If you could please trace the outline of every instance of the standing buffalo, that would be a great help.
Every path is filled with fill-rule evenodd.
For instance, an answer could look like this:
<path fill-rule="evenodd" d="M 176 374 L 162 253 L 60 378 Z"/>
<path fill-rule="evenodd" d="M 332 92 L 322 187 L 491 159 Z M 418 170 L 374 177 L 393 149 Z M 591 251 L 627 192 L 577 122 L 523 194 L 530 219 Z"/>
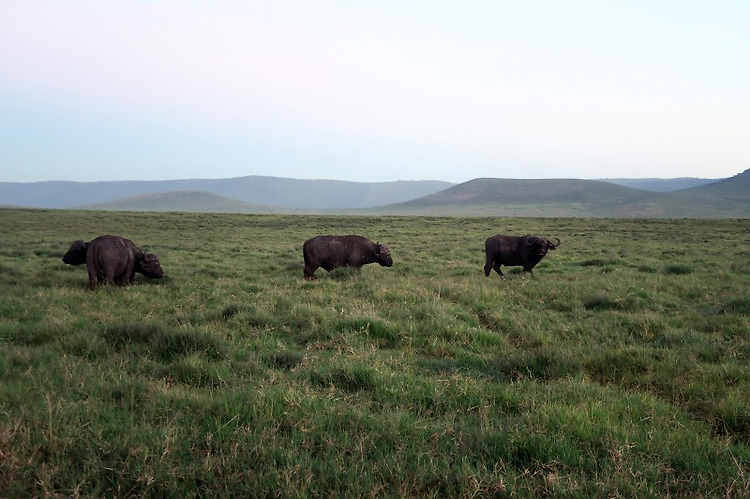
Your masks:
<path fill-rule="evenodd" d="M 554 250 L 561 244 L 559 239 L 554 243 L 548 239 L 530 235 L 520 237 L 514 236 L 496 235 L 487 239 L 485 244 L 486 258 L 486 263 L 484 267 L 485 275 L 489 276 L 492 268 L 502 277 L 501 265 L 510 266 L 522 266 L 524 271 L 531 273 L 533 269 L 550 250 Z"/>
<path fill-rule="evenodd" d="M 357 235 L 335 236 L 317 236 L 306 241 L 303 246 L 304 265 L 304 277 L 309 278 L 314 278 L 314 272 L 320 267 L 329 272 L 335 268 L 345 266 L 360 269 L 363 265 L 377 262 L 382 266 L 389 267 L 393 265 L 389 247 L 383 244 L 375 243 L 368 239 Z"/>
<path fill-rule="evenodd" d="M 152 254 L 145 254 L 131 241 L 119 236 L 106 235 L 98 237 L 90 242 L 85 252 L 87 268 L 90 284 L 90 289 L 94 290 L 99 282 L 105 281 L 109 284 L 115 284 L 122 286 L 132 283 L 135 273 L 140 273 L 149 278 L 163 278 L 163 273 L 156 255 Z"/>
<path fill-rule="evenodd" d="M 86 253 L 89 243 L 85 242 L 81 240 L 77 240 L 72 243 L 70 248 L 62 258 L 62 261 L 67 264 L 75 266 L 82 265 L 86 263 Z"/>

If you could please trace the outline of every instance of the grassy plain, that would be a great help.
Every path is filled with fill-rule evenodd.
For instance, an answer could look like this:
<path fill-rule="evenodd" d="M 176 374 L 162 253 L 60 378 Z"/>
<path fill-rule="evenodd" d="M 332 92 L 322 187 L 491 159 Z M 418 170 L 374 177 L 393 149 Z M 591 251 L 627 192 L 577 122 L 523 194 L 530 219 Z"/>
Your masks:
<path fill-rule="evenodd" d="M 750 495 L 750 223 L 746 220 L 658 220 L 297 216 L 0 210 L 0 496 L 375 496 L 464 497 L 505 496 L 614 497 Z M 159 256 L 167 277 L 157 282 L 138 277 L 132 287 L 88 290 L 85 268 L 66 266 L 59 260 L 74 239 L 89 240 L 101 234 L 120 234 Z M 307 282 L 302 277 L 302 242 L 313 235 L 357 233 L 390 245 L 395 265 L 390 269 L 369 265 L 358 274 L 343 269 Z M 534 278 L 513 271 L 504 279 L 483 277 L 483 240 L 496 233 L 558 236 L 563 244 L 536 268 Z"/>

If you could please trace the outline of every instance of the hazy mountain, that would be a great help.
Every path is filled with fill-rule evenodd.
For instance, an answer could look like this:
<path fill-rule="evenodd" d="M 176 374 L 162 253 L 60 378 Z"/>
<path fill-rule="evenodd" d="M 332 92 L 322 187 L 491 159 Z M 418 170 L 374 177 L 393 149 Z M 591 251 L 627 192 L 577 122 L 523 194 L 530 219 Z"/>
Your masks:
<path fill-rule="evenodd" d="M 367 207 L 402 202 L 437 192 L 453 185 L 449 182 L 433 181 L 402 181 L 367 183 L 327 180 L 305 180 L 257 176 L 249 176 L 229 179 L 194 179 L 190 180 L 81 182 L 55 181 L 32 183 L 0 183 L 0 205 L 37 208 L 72 208 L 103 204 L 140 195 L 170 192 L 206 192 L 248 203 L 297 209 L 342 209 Z"/>
<path fill-rule="evenodd" d="M 709 184 L 694 188 L 684 191 L 688 194 L 696 194 L 706 196 L 712 196 L 729 200 L 750 202 L 750 169 L 749 169 L 732 177 Z"/>
<path fill-rule="evenodd" d="M 228 213 L 290 213 L 294 210 L 249 203 L 202 191 L 179 191 L 162 193 L 145 194 L 101 204 L 88 205 L 80 208 L 94 210 L 135 211 L 170 212 L 205 212 Z"/>
<path fill-rule="evenodd" d="M 606 178 L 600 180 L 623 186 L 650 191 L 659 192 L 669 192 L 687 189 L 701 186 L 717 182 L 717 179 L 711 179 L 687 177 L 666 179 L 656 178 L 635 179 L 617 178 Z"/>
<path fill-rule="evenodd" d="M 369 212 L 422 215 L 467 215 L 570 217 L 622 217 L 699 218 L 750 217 L 750 169 L 744 173 L 717 183 L 686 190 L 662 193 L 626 187 L 603 181 L 579 180 L 556 180 L 476 179 L 415 200 L 363 211 Z"/>
<path fill-rule="evenodd" d="M 283 179 L 271 177 L 246 177 L 222 180 L 194 180 L 159 182 L 98 182 L 94 183 L 48 182 L 32 184 L 0 184 L 0 204 L 30 207 L 77 208 L 109 210 L 261 213 L 319 212 L 363 214 L 487 216 L 712 218 L 750 218 L 750 169 L 730 178 L 686 189 L 663 192 L 629 187 L 608 181 L 565 179 L 533 180 L 482 178 L 456 185 L 443 182 L 401 182 L 365 183 L 333 181 Z M 179 189 L 185 185 L 202 188 Z"/>
<path fill-rule="evenodd" d="M 629 188 L 602 181 L 566 179 L 532 180 L 481 178 L 454 186 L 443 191 L 414 200 L 380 208 L 389 212 L 400 212 L 412 214 L 443 214 L 533 216 L 600 216 L 605 210 L 610 211 L 625 202 L 631 202 L 649 195 L 647 191 Z"/>

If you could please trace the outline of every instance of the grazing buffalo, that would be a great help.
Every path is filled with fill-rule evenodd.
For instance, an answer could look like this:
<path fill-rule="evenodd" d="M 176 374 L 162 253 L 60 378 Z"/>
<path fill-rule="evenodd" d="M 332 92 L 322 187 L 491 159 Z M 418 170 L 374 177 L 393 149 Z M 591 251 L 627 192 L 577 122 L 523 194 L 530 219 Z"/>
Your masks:
<path fill-rule="evenodd" d="M 329 272 L 335 268 L 345 266 L 360 269 L 363 265 L 377 262 L 382 266 L 389 267 L 393 265 L 389 247 L 383 244 L 375 243 L 368 239 L 357 235 L 348 235 L 344 236 L 318 236 L 305 241 L 303 248 L 304 264 L 304 277 L 309 278 L 314 278 L 314 272 L 320 267 Z"/>
<path fill-rule="evenodd" d="M 487 239 L 485 244 L 486 258 L 486 263 L 484 267 L 485 275 L 489 276 L 492 268 L 502 277 L 501 265 L 510 266 L 522 266 L 524 271 L 531 273 L 533 269 L 550 250 L 554 250 L 561 244 L 559 239 L 554 243 L 548 239 L 530 235 L 520 237 L 516 236 L 496 235 Z"/>
<path fill-rule="evenodd" d="M 106 235 L 98 237 L 90 242 L 86 250 L 86 261 L 90 284 L 90 289 L 94 290 L 99 283 L 105 280 L 109 284 L 115 284 L 122 286 L 132 283 L 135 273 L 140 273 L 149 278 L 163 278 L 163 273 L 156 255 L 152 254 L 145 254 L 131 241 L 119 236 Z"/>
<path fill-rule="evenodd" d="M 67 264 L 75 266 L 82 265 L 86 263 L 86 253 L 89 243 L 85 242 L 81 240 L 78 240 L 73 242 L 70 248 L 66 254 L 62 257 L 62 261 Z"/>

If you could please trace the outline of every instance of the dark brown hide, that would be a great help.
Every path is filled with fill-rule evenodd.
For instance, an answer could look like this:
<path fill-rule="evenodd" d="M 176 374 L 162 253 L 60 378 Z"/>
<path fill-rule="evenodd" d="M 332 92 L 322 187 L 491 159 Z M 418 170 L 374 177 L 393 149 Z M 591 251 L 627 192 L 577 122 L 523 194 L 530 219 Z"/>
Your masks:
<path fill-rule="evenodd" d="M 559 238 L 555 244 L 548 239 L 530 235 L 520 237 L 516 236 L 495 235 L 486 240 L 485 246 L 486 256 L 486 263 L 484 267 L 485 275 L 489 276 L 493 268 L 500 276 L 504 275 L 501 270 L 501 265 L 510 266 L 522 266 L 524 271 L 531 273 L 533 269 L 550 250 L 555 250 L 560 243 Z"/>
<path fill-rule="evenodd" d="M 118 236 L 99 236 L 89 243 L 86 253 L 86 261 L 90 284 L 90 289 L 94 290 L 99 283 L 105 281 L 109 284 L 115 284 L 122 286 L 132 283 L 135 273 L 140 273 L 150 278 L 160 278 L 164 276 L 156 255 L 143 253 L 132 241 Z"/>
<path fill-rule="evenodd" d="M 357 235 L 335 236 L 317 236 L 306 241 L 303 246 L 304 268 L 304 277 L 309 278 L 314 278 L 314 272 L 320 267 L 329 272 L 335 268 L 346 266 L 360 269 L 364 264 L 376 263 L 386 267 L 391 267 L 393 263 L 388 246 L 374 242 L 366 238 Z"/>
<path fill-rule="evenodd" d="M 81 240 L 77 240 L 72 243 L 70 248 L 62 258 L 62 261 L 67 264 L 75 266 L 82 265 L 86 263 L 86 254 L 88 243 Z"/>

